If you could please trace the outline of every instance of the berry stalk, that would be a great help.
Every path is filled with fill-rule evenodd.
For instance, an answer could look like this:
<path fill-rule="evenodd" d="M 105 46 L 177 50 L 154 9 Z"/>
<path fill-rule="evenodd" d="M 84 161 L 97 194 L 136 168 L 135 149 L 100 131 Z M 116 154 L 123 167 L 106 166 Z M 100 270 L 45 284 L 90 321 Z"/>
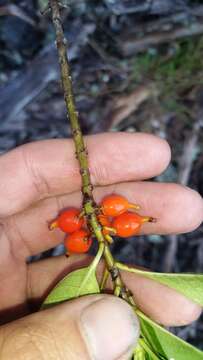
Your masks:
<path fill-rule="evenodd" d="M 87 218 L 89 226 L 96 237 L 99 243 L 104 243 L 105 245 L 103 254 L 107 268 L 111 275 L 112 281 L 114 285 L 114 294 L 128 301 L 132 306 L 134 304 L 132 296 L 126 287 L 123 282 L 118 268 L 117 267 L 108 245 L 102 232 L 102 229 L 98 221 L 97 216 L 96 205 L 94 200 L 92 191 L 93 189 L 90 178 L 90 174 L 88 164 L 88 156 L 82 133 L 80 126 L 78 114 L 75 103 L 70 67 L 68 59 L 68 50 L 67 41 L 65 38 L 61 20 L 58 0 L 50 0 L 49 5 L 51 9 L 53 25 L 54 25 L 56 34 L 56 43 L 58 52 L 58 56 L 60 65 L 62 85 L 64 93 L 64 98 L 68 115 L 70 121 L 76 152 L 76 156 L 78 160 L 80 168 L 80 172 L 82 180 L 83 208 Z"/>

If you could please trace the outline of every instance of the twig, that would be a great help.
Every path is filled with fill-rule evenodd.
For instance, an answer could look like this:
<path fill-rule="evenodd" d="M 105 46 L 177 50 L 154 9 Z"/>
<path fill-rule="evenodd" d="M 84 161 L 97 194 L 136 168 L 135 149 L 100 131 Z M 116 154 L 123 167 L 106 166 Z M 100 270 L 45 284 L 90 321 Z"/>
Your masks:
<path fill-rule="evenodd" d="M 18 17 L 22 20 L 30 24 L 31 26 L 36 27 L 36 22 L 28 15 L 18 6 L 13 4 L 7 4 L 9 5 L 0 6 L 0 16 L 10 15 Z"/>
<path fill-rule="evenodd" d="M 118 39 L 117 43 L 121 53 L 125 56 L 131 56 L 137 53 L 145 51 L 149 49 L 149 47 L 157 46 L 160 44 L 170 42 L 177 39 L 199 35 L 203 33 L 203 6 L 199 6 L 191 9 L 188 13 L 179 13 L 175 14 L 148 22 L 143 26 L 143 24 L 136 26 L 133 30 L 126 33 Z"/>
<path fill-rule="evenodd" d="M 128 95 L 120 96 L 115 97 L 110 111 L 108 112 L 106 116 L 112 128 L 117 127 L 121 122 L 127 118 L 138 109 L 141 104 L 148 99 L 151 94 L 151 90 L 150 85 L 146 86 L 142 85 L 138 87 Z"/>
<path fill-rule="evenodd" d="M 201 125 L 201 119 L 197 119 L 194 123 L 192 130 L 188 138 L 183 146 L 183 151 L 179 161 L 179 173 L 178 180 L 181 184 L 186 185 L 188 184 L 189 178 L 191 172 L 194 159 L 194 148 L 196 147 L 197 139 L 198 141 L 199 132 Z"/>
<path fill-rule="evenodd" d="M 134 305 L 132 297 L 122 280 L 120 273 L 115 264 L 115 262 L 108 245 L 106 242 L 102 232 L 102 229 L 97 219 L 97 207 L 94 200 L 92 191 L 93 189 L 90 178 L 90 174 L 88 164 L 88 158 L 87 151 L 82 134 L 79 122 L 78 114 L 75 103 L 70 68 L 68 59 L 67 40 L 65 39 L 61 20 L 58 0 L 50 0 L 50 5 L 52 13 L 52 19 L 56 33 L 56 41 L 60 66 L 62 83 L 67 111 L 71 126 L 76 151 L 76 155 L 79 162 L 82 181 L 83 207 L 86 215 L 88 224 L 97 239 L 99 243 L 105 243 L 104 252 L 103 254 L 105 259 L 106 265 L 111 275 L 114 286 L 114 293 Z"/>
<path fill-rule="evenodd" d="M 179 159 L 178 164 L 179 171 L 178 174 L 178 182 L 181 184 L 186 186 L 188 183 L 192 168 L 194 160 L 194 153 L 193 151 L 195 147 L 198 140 L 199 132 L 201 125 L 202 119 L 201 117 L 195 121 L 191 132 L 185 142 L 183 146 L 182 154 Z M 164 271 L 169 272 L 173 270 L 173 266 L 176 253 L 177 253 L 178 243 L 178 235 L 173 234 L 168 237 L 169 243 L 166 256 L 164 262 Z"/>

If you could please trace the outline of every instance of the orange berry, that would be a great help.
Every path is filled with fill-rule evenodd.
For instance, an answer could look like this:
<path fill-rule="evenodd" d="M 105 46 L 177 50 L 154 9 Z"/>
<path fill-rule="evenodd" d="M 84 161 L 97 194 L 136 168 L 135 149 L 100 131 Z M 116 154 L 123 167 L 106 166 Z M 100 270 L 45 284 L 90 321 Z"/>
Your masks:
<path fill-rule="evenodd" d="M 129 203 L 127 199 L 124 197 L 120 195 L 114 194 L 112 194 L 107 196 L 102 200 L 101 205 L 101 209 L 104 215 L 114 217 L 119 215 L 123 213 L 130 208 L 139 209 L 139 206 L 134 204 Z"/>
<path fill-rule="evenodd" d="M 92 238 L 89 237 L 89 232 L 85 230 L 81 229 L 74 232 L 69 235 L 66 236 L 64 243 L 66 249 L 69 254 L 75 254 L 86 253 L 90 248 L 92 244 Z"/>
<path fill-rule="evenodd" d="M 102 214 L 99 214 L 98 217 L 98 219 L 101 225 L 104 226 L 110 227 L 111 226 L 111 222 L 108 218 L 108 217 Z"/>
<path fill-rule="evenodd" d="M 112 226 L 116 231 L 116 235 L 120 236 L 121 237 L 129 237 L 138 234 L 140 231 L 141 226 L 143 222 L 142 217 L 139 215 L 135 213 L 129 212 L 128 211 L 124 213 L 115 218 L 112 224 Z"/>
<path fill-rule="evenodd" d="M 75 208 L 71 208 L 61 212 L 61 213 L 54 222 L 51 223 L 50 228 L 51 230 L 58 227 L 59 228 L 64 232 L 68 233 L 72 233 L 81 228 L 84 224 L 84 218 L 80 217 L 79 218 L 80 212 L 80 210 Z"/>

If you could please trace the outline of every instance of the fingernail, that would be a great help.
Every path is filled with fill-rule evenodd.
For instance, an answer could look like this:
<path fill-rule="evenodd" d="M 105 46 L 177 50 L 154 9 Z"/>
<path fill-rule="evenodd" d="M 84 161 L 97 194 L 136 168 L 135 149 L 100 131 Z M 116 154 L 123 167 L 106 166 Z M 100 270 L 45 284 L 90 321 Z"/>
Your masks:
<path fill-rule="evenodd" d="M 138 319 L 129 305 L 122 300 L 112 296 L 107 296 L 93 303 L 83 310 L 81 317 L 81 330 L 92 360 L 114 360 L 118 359 L 122 356 L 129 355 L 130 351 L 134 348 L 139 338 L 139 333 L 140 331 Z"/>

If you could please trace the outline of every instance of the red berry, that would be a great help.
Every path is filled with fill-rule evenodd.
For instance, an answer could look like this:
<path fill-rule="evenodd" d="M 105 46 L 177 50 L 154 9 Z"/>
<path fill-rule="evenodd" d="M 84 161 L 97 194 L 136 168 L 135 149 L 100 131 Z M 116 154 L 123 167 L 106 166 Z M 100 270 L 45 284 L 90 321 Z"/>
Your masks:
<path fill-rule="evenodd" d="M 50 229 L 53 229 L 57 227 L 61 229 L 64 232 L 68 233 L 72 233 L 78 230 L 83 226 L 84 222 L 84 218 L 80 217 L 79 218 L 80 212 L 80 210 L 75 208 L 69 208 L 71 209 L 64 210 L 58 217 L 50 226 Z"/>
<path fill-rule="evenodd" d="M 98 219 L 101 225 L 104 226 L 110 227 L 111 226 L 111 222 L 108 218 L 108 217 L 102 214 L 99 214 L 98 217 Z"/>
<path fill-rule="evenodd" d="M 102 200 L 101 204 L 101 208 L 104 215 L 114 217 L 119 215 L 123 213 L 130 208 L 139 209 L 139 206 L 134 204 L 129 203 L 127 199 L 124 197 L 120 195 L 114 194 L 112 194 L 107 196 Z"/>
<path fill-rule="evenodd" d="M 112 226 L 116 231 L 116 235 L 120 236 L 121 237 L 127 237 L 135 235 L 139 233 L 141 226 L 143 222 L 143 217 L 135 213 L 129 212 L 125 212 L 114 219 Z"/>
<path fill-rule="evenodd" d="M 89 236 L 89 232 L 85 230 L 81 229 L 74 232 L 69 235 L 66 236 L 64 243 L 66 249 L 69 254 L 78 253 L 85 253 L 88 251 L 92 244 L 92 240 Z"/>

